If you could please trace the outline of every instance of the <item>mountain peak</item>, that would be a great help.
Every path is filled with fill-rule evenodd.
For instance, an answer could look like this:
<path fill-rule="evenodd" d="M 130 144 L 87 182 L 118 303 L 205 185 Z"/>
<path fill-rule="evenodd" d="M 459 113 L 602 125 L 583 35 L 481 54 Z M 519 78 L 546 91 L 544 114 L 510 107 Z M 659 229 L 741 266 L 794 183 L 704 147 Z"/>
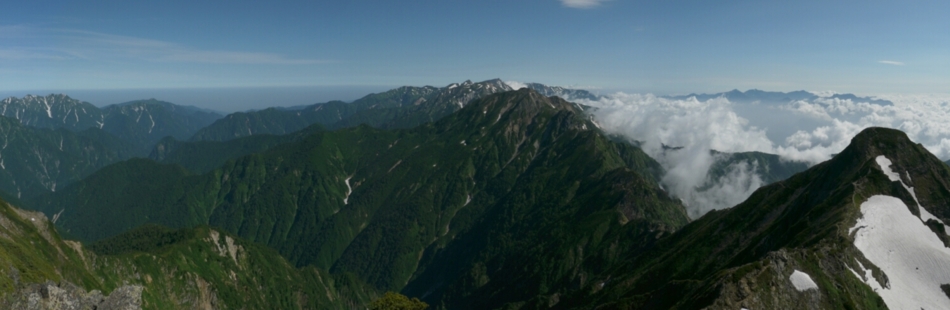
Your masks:
<path fill-rule="evenodd" d="M 575 105 L 560 98 L 545 96 L 537 91 L 529 88 L 520 88 L 522 89 L 500 93 L 486 97 L 485 100 L 480 100 L 479 104 L 487 106 L 482 110 L 487 111 L 492 110 L 492 106 L 503 106 L 502 110 L 526 110 L 537 111 L 546 110 L 579 112 L 579 110 Z"/>
<path fill-rule="evenodd" d="M 887 151 L 894 151 L 913 143 L 904 132 L 895 129 L 880 127 L 870 127 L 863 130 L 852 139 L 851 145 L 855 147 L 860 147 L 876 153 L 881 153 Z M 884 154 L 875 154 L 879 156 Z"/>
<path fill-rule="evenodd" d="M 473 101 L 467 105 L 453 119 L 442 122 L 449 124 L 460 123 L 478 127 L 501 125 L 506 126 L 525 126 L 540 119 L 557 118 L 567 122 L 566 126 L 584 129 L 593 127 L 586 124 L 579 116 L 584 112 L 574 104 L 557 97 L 547 97 L 536 91 L 528 88 L 523 88 L 515 91 L 507 91 L 489 95 Z M 573 119 L 580 122 L 569 121 Z"/>

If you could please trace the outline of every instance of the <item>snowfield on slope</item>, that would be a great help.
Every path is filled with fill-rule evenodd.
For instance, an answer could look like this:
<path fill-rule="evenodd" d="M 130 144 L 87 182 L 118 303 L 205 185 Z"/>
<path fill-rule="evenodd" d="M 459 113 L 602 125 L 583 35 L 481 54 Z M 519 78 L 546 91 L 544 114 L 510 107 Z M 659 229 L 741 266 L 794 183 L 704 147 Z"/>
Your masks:
<path fill-rule="evenodd" d="M 923 219 L 912 214 L 908 206 L 901 200 L 895 197 L 876 194 L 860 205 L 862 216 L 853 227 L 849 229 L 849 233 L 855 232 L 854 243 L 867 259 L 882 270 L 888 279 L 888 283 L 879 283 L 862 264 L 859 272 L 851 271 L 857 276 L 867 283 L 882 297 L 890 309 L 950 309 L 950 298 L 940 288 L 940 284 L 950 284 L 950 249 L 946 248 L 937 235 L 924 224 L 924 220 L 934 217 L 924 209 L 919 207 Z M 910 193 L 916 202 L 917 198 L 913 188 L 903 183 L 898 174 L 891 169 L 891 161 L 882 155 L 875 158 L 882 171 L 892 181 L 900 182 Z"/>
<path fill-rule="evenodd" d="M 878 283 L 868 270 L 861 266 L 861 272 L 851 271 L 857 276 L 870 285 L 883 299 L 890 309 L 950 309 L 950 298 L 940 288 L 940 284 L 950 284 L 950 249 L 946 248 L 936 234 L 928 228 L 920 218 L 912 214 L 908 206 L 898 198 L 884 195 L 875 195 L 860 205 L 862 216 L 848 232 L 854 232 L 854 245 L 870 261 L 882 270 L 887 277 L 889 283 Z M 891 161 L 882 155 L 875 160 L 891 181 L 898 181 L 916 198 L 913 188 L 908 186 L 901 181 L 898 174 L 890 169 Z M 924 218 L 933 217 L 925 209 L 919 208 Z"/>
<path fill-rule="evenodd" d="M 858 220 L 853 229 L 857 230 L 854 243 L 867 259 L 880 268 L 888 278 L 889 283 L 871 284 L 875 279 L 862 269 L 866 276 L 862 280 L 868 283 L 874 288 L 879 285 L 877 291 L 890 309 L 950 309 L 950 299 L 940 288 L 940 284 L 950 284 L 950 251 L 934 233 L 909 211 L 908 207 L 899 199 L 891 196 L 877 195 L 871 197 L 861 205 L 862 218 Z"/>
<path fill-rule="evenodd" d="M 876 162 L 891 182 L 900 182 L 903 187 L 910 193 L 916 203 L 917 203 L 920 215 L 920 219 L 925 223 L 930 219 L 933 219 L 941 223 L 944 223 L 922 207 L 921 207 L 916 195 L 914 188 L 907 185 L 901 180 L 899 174 L 893 171 L 890 167 L 892 163 L 889 159 L 882 155 L 875 157 Z M 944 224 L 945 230 L 946 232 L 950 233 L 950 226 Z M 910 174 L 905 172 L 907 175 L 908 179 L 911 179 Z"/>

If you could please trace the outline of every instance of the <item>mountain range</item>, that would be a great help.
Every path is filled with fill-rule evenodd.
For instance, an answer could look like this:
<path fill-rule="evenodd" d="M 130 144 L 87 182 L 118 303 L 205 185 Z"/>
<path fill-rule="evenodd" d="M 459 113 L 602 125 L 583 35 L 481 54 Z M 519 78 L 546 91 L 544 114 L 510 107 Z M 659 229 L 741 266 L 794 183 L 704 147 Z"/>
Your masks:
<path fill-rule="evenodd" d="M 880 105 L 894 105 L 891 101 L 866 97 L 859 97 L 852 94 L 833 94 L 829 96 L 821 96 L 804 90 L 788 92 L 773 92 L 754 89 L 743 92 L 735 89 L 728 92 L 709 94 L 692 94 L 676 96 L 666 96 L 666 98 L 681 100 L 695 98 L 700 101 L 706 101 L 711 99 L 722 98 L 728 99 L 730 102 L 748 104 L 754 103 L 773 104 L 785 104 L 796 101 L 813 101 L 819 98 L 827 98 L 843 100 L 850 100 L 856 102 L 865 102 Z"/>
<path fill-rule="evenodd" d="M 33 205 L 45 211 L 60 214 L 57 224 L 70 234 L 90 243 L 148 222 L 179 228 L 205 223 L 274 248 L 299 266 L 311 265 L 337 273 L 352 273 L 378 290 L 428 291 L 427 300 L 464 305 L 481 299 L 466 292 L 473 273 L 482 277 L 500 277 L 510 272 L 502 270 L 482 270 L 480 265 L 495 261 L 514 264 L 498 266 L 517 270 L 531 263 L 558 269 L 567 268 L 558 261 L 543 261 L 549 255 L 568 257 L 583 251 L 598 261 L 619 260 L 608 249 L 612 241 L 637 246 L 633 241 L 652 240 L 659 231 L 675 229 L 688 221 L 683 208 L 657 187 L 656 176 L 661 168 L 638 149 L 611 141 L 599 133 L 576 105 L 525 89 L 482 98 L 440 121 L 408 130 L 385 131 L 365 126 L 313 134 L 297 142 L 284 144 L 262 153 L 241 157 L 203 175 L 192 175 L 183 169 L 136 159 L 111 166 Z M 511 294 L 506 299 L 529 298 L 544 291 L 543 282 L 528 290 L 507 289 L 511 281 L 495 281 L 492 285 Z M 571 234 L 568 230 L 577 225 L 592 225 L 604 230 L 598 241 Z M 547 282 L 569 282 L 575 275 L 567 269 L 555 274 L 539 269 L 532 272 Z M 599 264 L 577 256 L 572 268 L 599 268 Z M 542 238 L 558 231 L 575 240 L 566 245 L 563 240 Z M 512 244 L 534 245 L 523 251 L 511 248 Z"/>
<path fill-rule="evenodd" d="M 206 308 L 362 308 L 389 290 L 421 299 L 436 309 L 602 309 L 935 308 L 950 305 L 950 275 L 943 266 L 949 262 L 950 168 L 898 130 L 867 128 L 830 161 L 810 166 L 763 153 L 711 153 L 717 160 L 708 173 L 721 176 L 738 163 L 751 163 L 766 184 L 737 206 L 690 219 L 682 202 L 659 186 L 665 169 L 635 145 L 601 132 L 582 106 L 552 95 L 581 99 L 594 94 L 531 84 L 517 91 L 499 80 L 434 87 L 403 87 L 348 103 L 329 102 L 296 109 L 269 109 L 229 115 L 183 139 L 184 133 L 155 140 L 149 158 L 132 158 L 124 152 L 103 159 L 54 189 L 21 197 L 2 197 L 43 213 L 26 211 L 0 203 L 0 258 L 8 271 L 0 280 L 0 306 L 17 307 L 35 300 L 52 304 L 51 292 L 103 308 L 116 301 L 155 309 Z M 40 129 L 7 119 L 6 127 L 24 137 L 14 141 L 43 141 L 16 147 L 56 150 L 56 140 L 107 143 L 86 136 L 100 134 L 119 144 L 127 142 L 99 128 Z M 144 126 L 128 126 L 142 137 L 150 137 Z M 136 104 L 126 104 L 126 115 L 134 115 Z"/>
<path fill-rule="evenodd" d="M 0 149 L 0 191 L 4 192 L 1 196 L 10 199 L 29 198 L 43 193 L 52 192 L 80 179 L 105 166 L 137 156 L 146 156 L 158 141 L 164 137 L 186 139 L 221 116 L 213 112 L 193 107 L 181 106 L 156 100 L 142 100 L 107 106 L 101 109 L 91 104 L 61 95 L 13 97 L 0 100 L 0 125 L 3 145 Z"/>
<path fill-rule="evenodd" d="M 128 102 L 99 108 L 87 102 L 83 102 L 61 94 L 52 94 L 45 96 L 28 95 L 22 98 L 12 97 L 0 100 L 0 116 L 18 120 L 22 125 L 37 128 L 57 129 L 61 128 L 76 132 L 94 128 L 100 129 L 134 146 L 136 151 L 146 154 L 157 141 L 167 136 L 171 136 L 180 139 L 187 139 L 199 129 L 209 125 L 222 116 L 215 112 L 193 107 L 177 105 L 153 99 Z"/>

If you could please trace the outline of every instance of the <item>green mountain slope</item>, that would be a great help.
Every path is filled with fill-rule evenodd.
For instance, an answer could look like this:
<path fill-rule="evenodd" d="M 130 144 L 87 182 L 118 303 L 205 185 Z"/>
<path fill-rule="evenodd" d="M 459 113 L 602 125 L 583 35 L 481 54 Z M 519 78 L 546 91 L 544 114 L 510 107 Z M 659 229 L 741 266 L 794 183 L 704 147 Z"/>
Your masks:
<path fill-rule="evenodd" d="M 52 307 L 70 304 L 81 309 L 110 308 L 122 304 L 140 305 L 144 309 L 193 309 L 203 307 L 226 309 L 353 309 L 367 304 L 379 294 L 348 275 L 332 275 L 313 267 L 295 268 L 273 250 L 209 228 L 182 229 L 176 231 L 159 227 L 143 227 L 98 243 L 89 248 L 77 242 L 61 239 L 42 213 L 20 210 L 0 201 L 0 261 L 3 266 L 0 278 L 0 307 L 7 309 L 24 309 L 29 306 Z"/>
<path fill-rule="evenodd" d="M 471 100 L 495 93 L 512 90 L 500 80 L 496 79 L 475 83 L 470 82 L 456 83 L 440 88 L 430 86 L 420 87 L 402 87 L 378 94 L 370 94 L 351 103 L 336 101 L 316 104 L 297 110 L 271 108 L 258 111 L 234 113 L 197 132 L 190 140 L 194 141 L 223 141 L 256 134 L 267 134 L 280 135 L 295 132 L 313 124 L 319 124 L 330 129 L 346 128 L 366 124 L 378 128 L 409 128 L 437 120 L 459 109 Z"/>
<path fill-rule="evenodd" d="M 48 213 L 64 210 L 57 224 L 83 240 L 99 239 L 148 222 L 177 227 L 203 222 L 276 249 L 297 266 L 311 265 L 338 274 L 351 274 L 380 290 L 401 290 L 443 308 L 501 308 L 525 302 L 540 303 L 565 293 L 571 285 L 584 285 L 605 267 L 626 259 L 621 253 L 648 249 L 658 237 L 671 233 L 688 222 L 684 208 L 656 185 L 661 167 L 636 147 L 611 141 L 599 132 L 576 105 L 526 89 L 477 99 L 442 120 L 407 130 L 387 131 L 364 126 L 311 134 L 300 140 L 232 160 L 205 174 L 172 173 L 176 168 L 135 160 L 112 166 L 35 204 Z M 103 216 L 107 207 L 110 213 L 127 212 L 135 215 Z M 171 171 L 161 178 L 150 177 L 159 170 Z"/>
<path fill-rule="evenodd" d="M 886 307 L 884 302 L 866 282 L 877 281 L 857 276 L 854 270 L 868 270 L 878 279 L 902 276 L 894 273 L 884 274 L 885 265 L 875 266 L 855 244 L 855 230 L 870 197 L 878 195 L 897 197 L 906 203 L 919 225 L 926 223 L 941 240 L 948 240 L 942 228 L 950 217 L 950 169 L 919 145 L 913 143 L 900 131 L 872 127 L 856 136 L 849 147 L 829 161 L 815 166 L 790 178 L 759 189 L 745 202 L 731 209 L 711 212 L 672 235 L 659 241 L 655 248 L 646 253 L 629 257 L 627 263 L 600 274 L 588 285 L 558 304 L 556 308 L 589 308 L 595 305 L 608 308 L 695 308 L 732 309 L 737 308 L 762 309 L 793 308 L 830 309 L 878 309 Z M 790 278 L 794 271 L 804 272 L 816 283 L 817 289 L 801 290 L 795 288 Z M 881 155 L 894 162 L 889 168 L 900 173 L 901 182 L 889 180 L 878 161 Z M 926 222 L 923 209 L 937 217 Z"/>
<path fill-rule="evenodd" d="M 0 116 L 0 190 L 7 193 L 13 197 L 26 199 L 34 197 L 40 194 L 58 190 L 73 182 L 77 181 L 102 167 L 133 156 L 133 148 L 128 144 L 101 130 L 94 128 L 78 132 L 73 132 L 63 129 L 54 130 L 33 128 L 20 124 L 17 120 Z"/>
<path fill-rule="evenodd" d="M 158 142 L 148 158 L 159 162 L 169 164 L 178 164 L 193 172 L 204 173 L 223 165 L 229 160 L 235 159 L 246 155 L 263 152 L 278 145 L 300 140 L 313 133 L 319 132 L 324 130 L 322 126 L 315 124 L 294 133 L 283 135 L 273 135 L 265 134 L 248 136 L 225 141 L 179 141 L 172 137 L 168 137 Z"/>

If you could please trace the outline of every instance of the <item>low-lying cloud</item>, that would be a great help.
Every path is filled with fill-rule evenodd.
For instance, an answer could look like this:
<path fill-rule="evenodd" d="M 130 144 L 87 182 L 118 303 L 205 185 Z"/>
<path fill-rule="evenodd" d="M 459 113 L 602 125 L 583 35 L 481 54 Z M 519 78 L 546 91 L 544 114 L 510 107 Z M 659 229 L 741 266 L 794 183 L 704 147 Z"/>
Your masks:
<path fill-rule="evenodd" d="M 683 200 L 691 216 L 695 218 L 711 210 L 731 207 L 749 197 L 753 191 L 764 184 L 758 172 L 761 168 L 757 162 L 734 162 L 723 175 L 709 175 L 710 167 L 723 159 L 711 153 L 710 149 L 728 153 L 755 151 L 780 155 L 783 160 L 802 161 L 812 164 L 824 161 L 844 149 L 855 135 L 865 128 L 875 126 L 900 129 L 940 158 L 950 158 L 950 109 L 950 96 L 881 96 L 873 99 L 891 100 L 893 105 L 834 98 L 828 93 L 806 101 L 734 103 L 723 97 L 703 101 L 692 98 L 679 100 L 649 95 L 616 93 L 597 100 L 577 100 L 577 102 L 595 107 L 593 113 L 597 121 L 606 132 L 622 135 L 640 143 L 644 151 L 663 165 L 667 171 L 661 182 L 671 194 Z"/>

